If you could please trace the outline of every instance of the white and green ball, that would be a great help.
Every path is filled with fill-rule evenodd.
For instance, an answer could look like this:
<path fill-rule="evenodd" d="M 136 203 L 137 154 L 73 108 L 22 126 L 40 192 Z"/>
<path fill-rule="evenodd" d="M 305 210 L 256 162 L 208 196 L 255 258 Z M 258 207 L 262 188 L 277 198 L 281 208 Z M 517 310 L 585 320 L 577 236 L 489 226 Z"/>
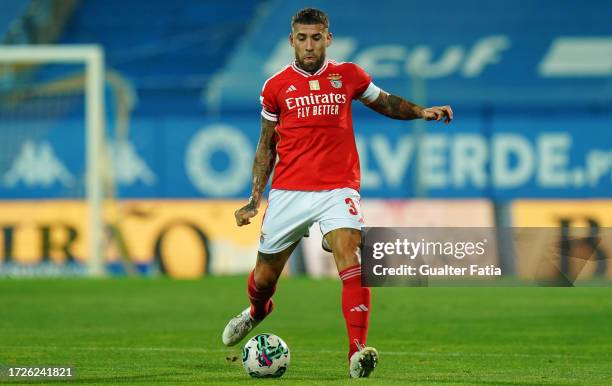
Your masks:
<path fill-rule="evenodd" d="M 251 377 L 260 378 L 277 378 L 282 376 L 287 370 L 290 360 L 290 353 L 289 348 L 285 342 L 279 337 L 273 334 L 263 333 L 255 336 L 248 341 L 244 346 L 242 350 L 242 362 L 246 371 Z"/>

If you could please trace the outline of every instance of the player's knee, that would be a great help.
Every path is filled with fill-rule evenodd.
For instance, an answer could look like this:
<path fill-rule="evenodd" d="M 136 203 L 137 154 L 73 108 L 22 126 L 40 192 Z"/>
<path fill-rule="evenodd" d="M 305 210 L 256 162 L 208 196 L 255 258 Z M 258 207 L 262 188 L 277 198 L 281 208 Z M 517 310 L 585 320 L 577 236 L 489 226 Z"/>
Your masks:
<path fill-rule="evenodd" d="M 255 271 L 254 280 L 257 288 L 261 289 L 265 289 L 273 287 L 276 283 L 278 278 L 271 273 L 264 270 L 260 270 L 260 272 Z"/>
<path fill-rule="evenodd" d="M 263 289 L 273 287 L 277 283 L 280 272 L 276 267 L 264 264 L 257 264 L 255 268 L 254 275 L 254 281 L 258 288 Z"/>

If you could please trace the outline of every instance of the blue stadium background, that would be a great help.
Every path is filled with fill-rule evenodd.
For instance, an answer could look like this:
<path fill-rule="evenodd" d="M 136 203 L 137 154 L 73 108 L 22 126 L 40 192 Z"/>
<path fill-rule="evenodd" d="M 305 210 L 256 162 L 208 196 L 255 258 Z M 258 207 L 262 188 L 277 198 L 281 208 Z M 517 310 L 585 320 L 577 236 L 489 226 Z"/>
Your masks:
<path fill-rule="evenodd" d="M 608 20 L 612 7 L 610 2 L 539 1 L 496 2 L 475 0 L 459 2 L 432 1 L 424 7 L 419 1 L 377 3 L 374 18 L 371 1 L 307 3 L 328 11 L 335 42 L 328 56 L 361 64 L 385 90 L 429 104 L 452 104 L 457 116 L 452 126 L 429 124 L 425 126 L 433 151 L 428 172 L 433 176 L 420 193 L 415 191 L 415 151 L 408 157 L 383 158 L 384 154 L 397 155 L 415 147 L 410 135 L 412 123 L 390 121 L 356 104 L 354 121 L 362 152 L 365 197 L 406 198 L 419 194 L 429 197 L 489 197 L 493 199 L 611 197 L 612 99 L 612 25 Z M 249 167 L 258 134 L 258 91 L 267 77 L 291 58 L 286 42 L 291 14 L 306 4 L 299 1 L 167 1 L 133 2 L 92 0 L 79 2 L 58 38 L 57 43 L 100 43 L 105 48 L 107 67 L 123 75 L 137 95 L 129 130 L 130 143 L 156 176 L 154 184 L 137 180 L 121 186 L 120 196 L 134 198 L 184 198 L 249 197 Z M 0 198 L 51 197 L 63 194 L 60 186 L 33 189 L 18 185 L 0 190 Z M 82 141 L 80 135 L 51 137 L 57 156 L 67 158 Z M 480 152 L 480 163 L 471 170 L 460 161 L 471 152 Z M 109 134 L 113 132 L 112 94 L 109 90 Z M 207 129 L 218 136 L 205 147 Z M 76 159 L 67 168 L 83 169 Z M 505 159 L 493 159 L 493 154 L 506 154 Z M 27 2 L 3 2 L 3 7 Z M 509 142 L 507 154 L 499 149 Z M 415 94 L 415 85 L 421 85 L 422 92 Z M 415 148 L 423 148 L 423 137 Z"/>

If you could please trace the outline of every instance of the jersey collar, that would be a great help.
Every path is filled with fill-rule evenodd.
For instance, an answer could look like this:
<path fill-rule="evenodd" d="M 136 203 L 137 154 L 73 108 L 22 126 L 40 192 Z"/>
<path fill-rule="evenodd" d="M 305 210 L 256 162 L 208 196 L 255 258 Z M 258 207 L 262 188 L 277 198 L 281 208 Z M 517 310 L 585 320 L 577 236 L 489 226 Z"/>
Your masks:
<path fill-rule="evenodd" d="M 329 59 L 325 59 L 324 63 L 323 64 L 319 70 L 318 70 L 313 74 L 311 74 L 303 70 L 297 66 L 296 61 L 292 62 L 291 64 L 291 68 L 296 72 L 302 75 L 303 76 L 308 77 L 320 75 L 322 73 L 327 69 L 329 61 Z"/>

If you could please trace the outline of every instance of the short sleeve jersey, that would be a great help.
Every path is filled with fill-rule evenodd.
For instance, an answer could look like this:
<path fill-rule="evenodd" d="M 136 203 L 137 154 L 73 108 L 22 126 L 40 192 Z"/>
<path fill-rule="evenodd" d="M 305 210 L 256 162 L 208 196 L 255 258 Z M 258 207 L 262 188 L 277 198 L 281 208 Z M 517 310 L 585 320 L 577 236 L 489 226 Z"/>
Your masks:
<path fill-rule="evenodd" d="M 327 59 L 316 73 L 311 74 L 301 69 L 294 63 L 288 65 L 265 82 L 260 99 L 263 107 L 261 114 L 266 119 L 277 122 L 276 131 L 278 160 L 275 166 L 272 184 L 273 189 L 316 191 L 348 187 L 359 191 L 360 181 L 360 167 L 352 123 L 351 102 L 361 97 L 371 84 L 371 77 L 358 65 L 347 62 L 340 63 Z"/>

